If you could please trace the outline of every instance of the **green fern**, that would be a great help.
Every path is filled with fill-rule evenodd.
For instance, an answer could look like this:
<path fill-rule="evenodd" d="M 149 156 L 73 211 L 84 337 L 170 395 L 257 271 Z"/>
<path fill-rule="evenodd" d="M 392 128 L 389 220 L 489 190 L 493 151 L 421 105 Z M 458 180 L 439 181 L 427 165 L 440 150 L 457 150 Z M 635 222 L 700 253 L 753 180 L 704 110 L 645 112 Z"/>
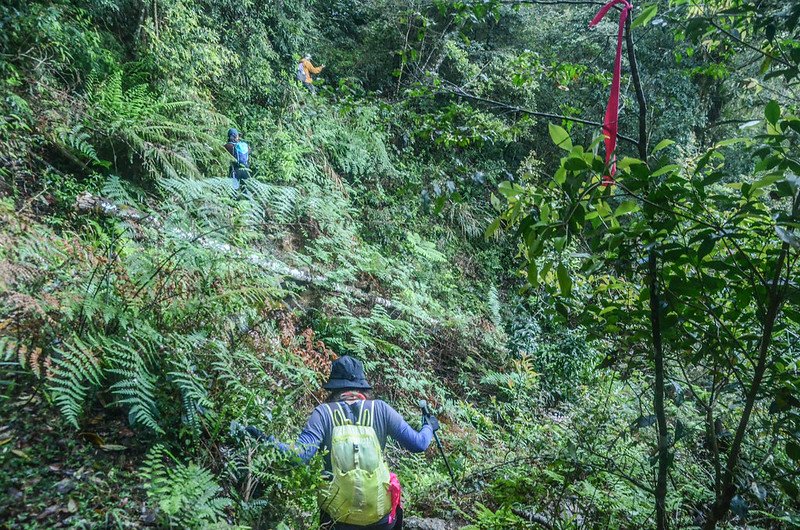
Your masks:
<path fill-rule="evenodd" d="M 447 205 L 444 212 L 448 219 L 450 224 L 458 229 L 462 236 L 469 238 L 477 238 L 483 235 L 492 218 L 491 214 L 485 208 L 477 207 L 472 203 L 465 201 L 454 202 L 450 201 Z"/>
<path fill-rule="evenodd" d="M 434 243 L 423 240 L 418 234 L 411 232 L 407 232 L 407 241 L 411 251 L 422 259 L 430 263 L 445 262 L 447 261 L 446 256 L 439 251 Z"/>
<path fill-rule="evenodd" d="M 207 378 L 198 373 L 197 367 L 193 365 L 187 356 L 183 355 L 173 362 L 175 369 L 168 374 L 171 381 L 179 388 L 182 398 L 184 423 L 190 427 L 194 432 L 199 432 L 201 427 L 200 416 L 214 417 L 214 405 L 203 382 Z"/>
<path fill-rule="evenodd" d="M 102 196 L 114 202 L 118 205 L 141 209 L 140 203 L 142 202 L 143 194 L 140 190 L 136 190 L 130 182 L 126 181 L 115 175 L 111 175 L 105 182 L 102 189 Z"/>
<path fill-rule="evenodd" d="M 223 117 L 191 99 L 177 101 L 161 98 L 151 92 L 146 84 L 124 87 L 122 71 L 117 71 L 102 81 L 93 73 L 87 82 L 88 126 L 96 132 L 95 137 L 103 138 L 113 147 L 118 143 L 127 148 L 129 159 L 139 158 L 146 172 L 153 178 L 185 176 L 201 177 L 201 164 L 214 164 L 217 158 L 210 146 L 218 143 L 212 134 L 213 128 L 226 122 Z"/>
<path fill-rule="evenodd" d="M 108 166 L 109 162 L 100 160 L 94 146 L 90 141 L 92 138 L 91 134 L 85 130 L 83 124 L 78 124 L 70 129 L 66 128 L 60 129 L 57 133 L 58 140 L 67 150 L 88 161 L 100 166 Z"/>
<path fill-rule="evenodd" d="M 55 402 L 67 421 L 77 428 L 79 419 L 88 391 L 91 387 L 99 385 L 102 374 L 100 366 L 100 360 L 95 352 L 78 337 L 74 336 L 60 348 L 56 349 L 56 355 L 52 357 L 52 365 L 48 373 L 49 387 Z"/>
<path fill-rule="evenodd" d="M 18 356 L 19 350 L 19 344 L 16 338 L 5 335 L 0 335 L 0 361 L 4 362 L 8 362 Z M 20 359 L 20 365 L 25 366 L 24 359 Z"/>
<path fill-rule="evenodd" d="M 218 527 L 226 526 L 224 510 L 231 505 L 231 499 L 221 495 L 222 489 L 218 484 L 214 475 L 208 470 L 193 463 L 185 465 L 177 461 L 175 457 L 161 445 L 156 445 L 149 451 L 141 471 L 142 476 L 147 482 L 147 493 L 149 498 L 157 502 L 161 511 L 166 517 L 166 522 L 170 527 L 189 528 L 209 528 L 212 524 Z"/>
<path fill-rule="evenodd" d="M 362 356 L 378 353 L 393 357 L 404 357 L 408 355 L 404 348 L 394 343 L 389 339 L 401 340 L 407 344 L 413 344 L 418 338 L 418 333 L 410 322 L 392 317 L 383 306 L 375 305 L 367 316 L 354 316 L 347 305 L 340 300 L 336 307 L 337 316 L 331 319 L 346 338 L 335 337 L 330 340 L 331 344 L 335 344 L 339 347 L 356 353 Z"/>
<path fill-rule="evenodd" d="M 226 225 L 232 223 L 231 212 L 235 210 L 242 212 L 241 225 L 248 227 L 263 226 L 267 222 L 286 224 L 294 222 L 297 216 L 297 203 L 300 193 L 296 188 L 276 185 L 252 179 L 247 184 L 248 193 L 245 201 L 241 201 L 232 188 L 229 178 L 217 178 L 197 179 L 182 177 L 160 179 L 159 184 L 169 196 L 174 197 L 175 201 L 171 206 L 173 210 L 173 216 L 177 218 L 201 220 L 211 226 Z"/>
<path fill-rule="evenodd" d="M 133 335 L 133 345 L 112 339 L 104 340 L 109 367 L 106 372 L 115 376 L 117 381 L 109 387 L 116 399 L 115 404 L 126 406 L 131 424 L 144 426 L 158 433 L 164 432 L 158 423 L 158 409 L 155 396 L 157 379 L 147 368 L 148 356 L 146 342 Z"/>

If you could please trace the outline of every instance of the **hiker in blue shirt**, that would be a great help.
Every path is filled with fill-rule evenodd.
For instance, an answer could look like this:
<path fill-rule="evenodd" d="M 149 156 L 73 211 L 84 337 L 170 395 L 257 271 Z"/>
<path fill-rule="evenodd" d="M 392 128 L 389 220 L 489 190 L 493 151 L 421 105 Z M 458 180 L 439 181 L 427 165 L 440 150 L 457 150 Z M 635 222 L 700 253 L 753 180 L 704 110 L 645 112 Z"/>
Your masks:
<path fill-rule="evenodd" d="M 439 424 L 435 416 L 423 416 L 423 427 L 417 432 L 387 403 L 372 398 L 370 385 L 365 378 L 362 362 L 352 357 L 344 356 L 332 363 L 329 381 L 323 387 L 331 392 L 326 402 L 315 408 L 293 447 L 278 442 L 252 427 L 247 427 L 247 432 L 260 439 L 272 442 L 284 451 L 295 451 L 304 462 L 308 462 L 321 448 L 324 452 L 324 465 L 329 484 L 320 495 L 321 520 L 322 528 L 334 530 L 400 530 L 402 526 L 402 509 L 400 505 L 400 485 L 394 473 L 389 473 L 382 456 L 388 437 L 395 439 L 401 447 L 412 452 L 421 452 L 427 449 Z"/>
<path fill-rule="evenodd" d="M 233 159 L 230 164 L 229 175 L 233 182 L 234 189 L 240 189 L 243 193 L 245 181 L 251 176 L 251 170 L 249 164 L 250 147 L 243 139 L 239 131 L 234 128 L 228 129 L 228 141 L 224 146 Z"/>

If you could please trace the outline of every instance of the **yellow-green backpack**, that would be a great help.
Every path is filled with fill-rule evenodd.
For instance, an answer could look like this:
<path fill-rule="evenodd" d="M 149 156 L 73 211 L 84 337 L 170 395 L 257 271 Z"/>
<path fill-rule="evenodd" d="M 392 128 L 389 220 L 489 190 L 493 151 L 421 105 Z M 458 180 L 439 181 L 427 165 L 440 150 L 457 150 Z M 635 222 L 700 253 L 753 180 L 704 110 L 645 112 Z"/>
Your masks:
<path fill-rule="evenodd" d="M 388 492 L 390 477 L 388 468 L 383 458 L 380 444 L 373 426 L 374 412 L 374 400 L 365 406 L 366 401 L 361 401 L 358 417 L 354 424 L 351 411 L 348 406 L 341 403 L 326 404 L 326 408 L 331 415 L 333 426 L 330 455 L 333 478 L 331 482 L 323 487 L 319 494 L 319 506 L 336 522 L 366 526 L 377 522 L 391 511 L 391 498 Z"/>

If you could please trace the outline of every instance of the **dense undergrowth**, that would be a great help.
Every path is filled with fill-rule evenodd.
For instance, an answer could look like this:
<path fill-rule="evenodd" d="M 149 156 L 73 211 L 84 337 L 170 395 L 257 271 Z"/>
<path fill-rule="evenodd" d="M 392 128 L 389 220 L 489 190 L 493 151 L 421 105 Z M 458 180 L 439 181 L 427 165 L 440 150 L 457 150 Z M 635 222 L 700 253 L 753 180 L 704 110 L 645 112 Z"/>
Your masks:
<path fill-rule="evenodd" d="M 580 326 L 550 287 L 566 283 L 562 270 L 540 271 L 543 285 L 529 286 L 530 269 L 518 271 L 520 259 L 529 256 L 514 230 L 483 236 L 502 208 L 494 194 L 520 182 L 544 186 L 545 167 L 563 156 L 526 107 L 591 118 L 603 114 L 597 94 L 610 80 L 606 69 L 587 67 L 583 58 L 603 53 L 599 36 L 564 39 L 565 29 L 583 35 L 587 12 L 576 6 L 522 8 L 502 2 L 311 1 L 235 2 L 61 0 L 57 2 L 6 2 L 0 9 L 0 107 L 0 463 L 0 520 L 10 528 L 240 527 L 309 529 L 317 526 L 315 493 L 321 462 L 306 466 L 245 436 L 236 425 L 253 425 L 286 441 L 295 437 L 312 407 L 325 397 L 321 388 L 334 356 L 347 353 L 362 358 L 375 391 L 418 426 L 417 399 L 431 400 L 442 420 L 441 438 L 459 480 L 454 487 L 438 454 L 409 455 L 392 446 L 385 455 L 403 484 L 407 514 L 441 518 L 472 529 L 551 528 L 645 528 L 654 526 L 655 422 L 649 393 L 654 379 L 647 363 L 624 363 L 627 347 Z M 653 135 L 680 140 L 679 158 L 694 160 L 715 137 L 728 77 L 716 74 L 707 55 L 693 58 L 678 21 L 649 24 L 640 41 L 647 88 L 654 98 Z M 726 525 L 768 529 L 797 524 L 796 447 L 764 405 L 744 446 L 739 490 Z M 674 527 L 697 527 L 714 498 L 708 428 L 698 416 L 699 400 L 675 376 L 667 397 L 668 414 L 683 431 L 674 438 L 667 506 Z M 222 142 L 230 125 L 245 131 L 256 171 L 243 194 L 232 189 Z M 316 98 L 292 81 L 295 59 L 308 50 L 328 65 Z M 738 399 L 714 427 L 724 455 L 741 403 Z M 573 138 L 593 138 L 593 128 L 564 121 Z M 750 104 L 743 95 L 726 110 L 733 115 Z M 570 267 L 582 258 L 576 246 Z"/>

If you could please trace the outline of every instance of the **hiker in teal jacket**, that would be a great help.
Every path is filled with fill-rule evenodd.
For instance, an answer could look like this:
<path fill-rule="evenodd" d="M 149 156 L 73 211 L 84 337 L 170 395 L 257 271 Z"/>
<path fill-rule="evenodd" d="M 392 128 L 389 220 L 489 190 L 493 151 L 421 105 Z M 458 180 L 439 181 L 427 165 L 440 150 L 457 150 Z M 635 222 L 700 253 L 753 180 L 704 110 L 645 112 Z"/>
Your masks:
<path fill-rule="evenodd" d="M 249 161 L 250 151 L 250 146 L 246 143 L 237 129 L 232 128 L 228 130 L 228 142 L 223 145 L 232 158 L 229 169 L 229 175 L 232 180 L 234 189 L 239 189 L 243 193 L 245 181 L 251 176 L 251 170 Z"/>

